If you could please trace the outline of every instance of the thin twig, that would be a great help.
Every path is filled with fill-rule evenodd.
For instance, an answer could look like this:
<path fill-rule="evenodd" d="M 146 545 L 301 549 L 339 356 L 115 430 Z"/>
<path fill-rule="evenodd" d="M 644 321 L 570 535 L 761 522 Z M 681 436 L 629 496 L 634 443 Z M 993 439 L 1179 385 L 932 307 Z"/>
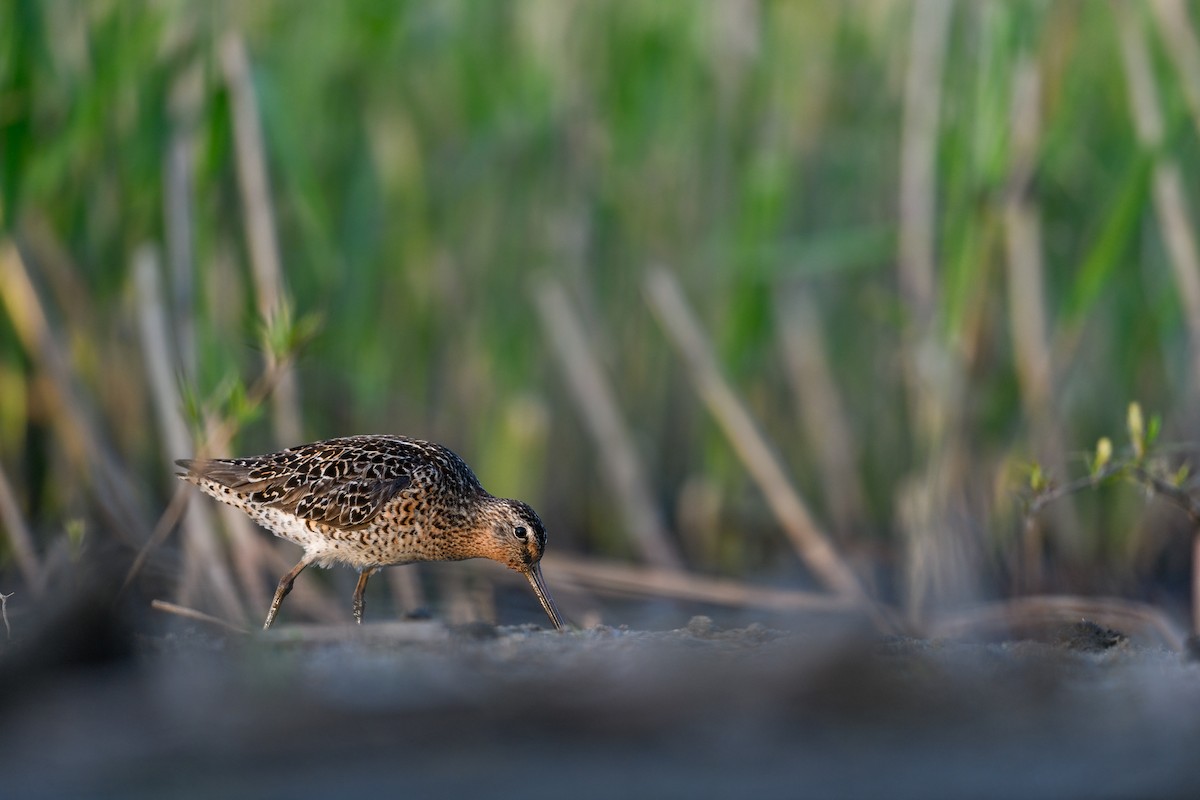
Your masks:
<path fill-rule="evenodd" d="M 230 631 L 242 634 L 250 634 L 247 629 L 219 618 L 197 610 L 158 599 L 153 599 L 150 604 L 153 609 L 183 617 L 189 619 L 221 627 Z"/>
<path fill-rule="evenodd" d="M 1027 515 L 1034 515 L 1048 505 L 1066 496 L 1090 488 L 1095 488 L 1110 478 L 1123 474 L 1127 475 L 1130 479 L 1147 487 L 1184 511 L 1196 525 L 1200 527 L 1200 502 L 1185 490 L 1158 477 L 1141 465 L 1127 462 L 1112 462 L 1094 473 L 1040 492 L 1030 500 L 1027 510 Z"/>
<path fill-rule="evenodd" d="M 1187 514 L 1195 526 L 1200 527 L 1200 501 L 1179 487 L 1165 481 L 1139 466 L 1130 467 L 1131 473 L 1137 480 L 1150 487 L 1153 491 L 1181 509 Z"/>
<path fill-rule="evenodd" d="M 1069 482 L 1055 486 L 1040 492 L 1030 500 L 1027 510 L 1027 516 L 1035 515 L 1043 508 L 1061 498 L 1080 491 L 1098 486 L 1106 480 L 1126 469 L 1128 465 L 1122 462 L 1112 462 L 1096 472 Z"/>

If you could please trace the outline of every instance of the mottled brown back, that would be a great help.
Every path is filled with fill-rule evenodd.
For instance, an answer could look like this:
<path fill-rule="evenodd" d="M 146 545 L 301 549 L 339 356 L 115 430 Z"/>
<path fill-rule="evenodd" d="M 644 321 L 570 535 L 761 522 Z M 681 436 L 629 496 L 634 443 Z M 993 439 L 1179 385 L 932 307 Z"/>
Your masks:
<path fill-rule="evenodd" d="M 227 487 L 251 504 L 276 508 L 301 518 L 344 529 L 368 527 L 397 494 L 411 487 L 470 496 L 485 494 L 473 472 L 461 458 L 441 445 L 401 436 L 372 436 L 346 437 L 308 444 L 266 455 L 233 459 L 183 460 L 175 462 L 189 471 L 184 477 L 197 483 L 212 482 Z"/>

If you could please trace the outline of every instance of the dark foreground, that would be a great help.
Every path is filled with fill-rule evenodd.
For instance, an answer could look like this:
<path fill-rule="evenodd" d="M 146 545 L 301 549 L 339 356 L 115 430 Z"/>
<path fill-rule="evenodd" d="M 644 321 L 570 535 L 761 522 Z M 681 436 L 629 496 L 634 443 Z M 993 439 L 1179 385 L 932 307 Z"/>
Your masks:
<path fill-rule="evenodd" d="M 9 657 L 0 696 L 0 795 L 7 797 L 220 797 L 509 796 L 526 798 L 675 797 L 1027 798 L 1200 797 L 1200 669 L 1171 651 L 1121 642 L 972 644 L 777 632 L 757 626 L 721 631 L 699 617 L 683 630 L 648 632 L 601 628 L 561 635 L 530 628 L 474 627 L 452 631 L 432 622 L 279 629 L 269 635 L 217 637 L 182 623 L 163 636 L 137 638 L 130 653 L 74 668 L 37 666 L 37 658 Z"/>

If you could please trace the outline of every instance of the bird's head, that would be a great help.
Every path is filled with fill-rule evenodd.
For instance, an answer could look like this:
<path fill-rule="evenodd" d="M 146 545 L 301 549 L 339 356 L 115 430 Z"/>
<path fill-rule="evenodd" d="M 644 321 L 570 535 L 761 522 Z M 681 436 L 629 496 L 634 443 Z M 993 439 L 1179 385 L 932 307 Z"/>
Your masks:
<path fill-rule="evenodd" d="M 547 538 L 545 527 L 536 513 L 528 504 L 517 500 L 499 499 L 495 503 L 491 520 L 492 538 L 491 558 L 506 564 L 509 568 L 521 573 L 526 577 L 547 614 L 557 629 L 565 627 L 563 621 L 546 587 L 541 573 L 540 562 L 545 549 Z"/>

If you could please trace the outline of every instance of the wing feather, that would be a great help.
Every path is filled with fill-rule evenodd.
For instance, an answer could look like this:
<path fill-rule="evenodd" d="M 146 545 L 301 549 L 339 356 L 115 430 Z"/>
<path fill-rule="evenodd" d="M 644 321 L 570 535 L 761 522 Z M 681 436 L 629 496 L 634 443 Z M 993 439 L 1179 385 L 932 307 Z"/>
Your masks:
<path fill-rule="evenodd" d="M 345 529 L 363 528 L 371 524 L 395 496 L 414 484 L 416 469 L 429 466 L 428 448 L 438 446 L 402 437 L 348 437 L 298 447 L 272 454 L 246 458 L 177 461 L 189 473 L 183 476 L 196 482 L 206 481 L 228 487 L 251 502 L 278 508 L 301 518 Z"/>

